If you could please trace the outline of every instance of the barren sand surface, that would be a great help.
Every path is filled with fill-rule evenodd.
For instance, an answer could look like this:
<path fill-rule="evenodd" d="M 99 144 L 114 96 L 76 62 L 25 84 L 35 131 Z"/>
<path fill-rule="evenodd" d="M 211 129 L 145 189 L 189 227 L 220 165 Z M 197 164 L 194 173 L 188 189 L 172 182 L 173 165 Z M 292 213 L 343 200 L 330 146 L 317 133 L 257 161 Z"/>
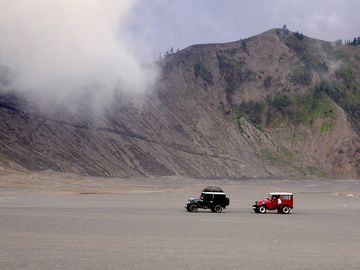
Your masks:
<path fill-rule="evenodd" d="M 360 231 L 360 180 L 282 180 L 278 179 L 238 180 L 205 180 L 170 177 L 158 179 L 112 179 L 80 178 L 63 175 L 18 175 L 2 174 L 0 181 L 0 269 L 182 269 L 359 269 Z M 197 197 L 203 187 L 208 185 L 220 185 L 227 193 L 231 200 L 229 208 L 219 215 L 206 210 L 188 214 L 183 207 L 188 197 Z M 265 215 L 255 214 L 250 207 L 254 201 L 263 198 L 270 191 L 294 191 L 296 209 L 289 215 L 270 213 Z"/>

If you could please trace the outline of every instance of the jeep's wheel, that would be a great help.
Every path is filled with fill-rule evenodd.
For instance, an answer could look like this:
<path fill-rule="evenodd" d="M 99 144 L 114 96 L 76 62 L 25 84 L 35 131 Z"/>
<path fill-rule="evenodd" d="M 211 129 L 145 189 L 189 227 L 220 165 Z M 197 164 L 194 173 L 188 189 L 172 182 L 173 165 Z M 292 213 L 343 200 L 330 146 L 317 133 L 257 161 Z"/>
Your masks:
<path fill-rule="evenodd" d="M 222 211 L 222 206 L 218 205 L 217 205 L 213 208 L 214 210 L 214 212 L 219 213 L 223 212 Z"/>
<path fill-rule="evenodd" d="M 190 204 L 192 205 L 188 206 L 189 212 L 197 212 L 198 210 L 198 206 L 195 204 Z"/>
<path fill-rule="evenodd" d="M 266 212 L 266 207 L 263 205 L 262 205 L 258 207 L 258 212 L 262 214 L 265 214 Z"/>
<path fill-rule="evenodd" d="M 288 206 L 284 206 L 282 209 L 282 213 L 285 214 L 289 214 L 290 212 L 290 207 Z"/>

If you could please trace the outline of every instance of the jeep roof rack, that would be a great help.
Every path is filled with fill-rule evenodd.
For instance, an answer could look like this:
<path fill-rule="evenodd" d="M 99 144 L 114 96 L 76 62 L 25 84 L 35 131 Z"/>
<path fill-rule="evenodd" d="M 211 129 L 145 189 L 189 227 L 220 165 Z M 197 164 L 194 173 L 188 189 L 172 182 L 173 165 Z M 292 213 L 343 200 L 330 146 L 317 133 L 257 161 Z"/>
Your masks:
<path fill-rule="evenodd" d="M 205 187 L 202 191 L 203 192 L 219 192 L 223 193 L 224 192 L 220 187 L 214 186 L 209 186 Z"/>
<path fill-rule="evenodd" d="M 293 193 L 287 192 L 272 192 L 268 194 L 272 195 L 293 195 Z"/>

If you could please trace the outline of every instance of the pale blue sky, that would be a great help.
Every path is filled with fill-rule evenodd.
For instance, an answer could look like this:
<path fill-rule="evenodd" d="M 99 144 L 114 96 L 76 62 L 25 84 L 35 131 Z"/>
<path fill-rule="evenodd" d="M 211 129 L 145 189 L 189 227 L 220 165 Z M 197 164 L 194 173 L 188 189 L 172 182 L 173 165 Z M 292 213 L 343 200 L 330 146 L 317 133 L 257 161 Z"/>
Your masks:
<path fill-rule="evenodd" d="M 358 13 L 360 9 L 360 1 L 355 0 L 235 0 L 139 0 L 133 13 L 133 17 L 129 22 L 130 31 L 137 41 L 140 38 L 149 45 L 153 55 L 168 48 L 172 47 L 181 49 L 190 45 L 200 43 L 226 42 L 248 37 L 265 31 L 271 28 L 280 27 L 285 24 L 293 31 L 298 30 L 309 36 L 331 41 L 341 38 L 346 39 L 360 35 L 360 17 Z"/>

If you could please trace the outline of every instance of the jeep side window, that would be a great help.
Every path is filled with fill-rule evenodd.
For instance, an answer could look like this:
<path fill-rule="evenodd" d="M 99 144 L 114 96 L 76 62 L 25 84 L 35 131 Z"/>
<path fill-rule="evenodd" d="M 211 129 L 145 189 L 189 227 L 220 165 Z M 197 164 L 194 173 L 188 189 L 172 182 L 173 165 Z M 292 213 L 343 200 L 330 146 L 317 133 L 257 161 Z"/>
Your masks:
<path fill-rule="evenodd" d="M 216 195 L 214 199 L 217 201 L 219 201 L 223 200 L 224 196 L 225 195 Z"/>

